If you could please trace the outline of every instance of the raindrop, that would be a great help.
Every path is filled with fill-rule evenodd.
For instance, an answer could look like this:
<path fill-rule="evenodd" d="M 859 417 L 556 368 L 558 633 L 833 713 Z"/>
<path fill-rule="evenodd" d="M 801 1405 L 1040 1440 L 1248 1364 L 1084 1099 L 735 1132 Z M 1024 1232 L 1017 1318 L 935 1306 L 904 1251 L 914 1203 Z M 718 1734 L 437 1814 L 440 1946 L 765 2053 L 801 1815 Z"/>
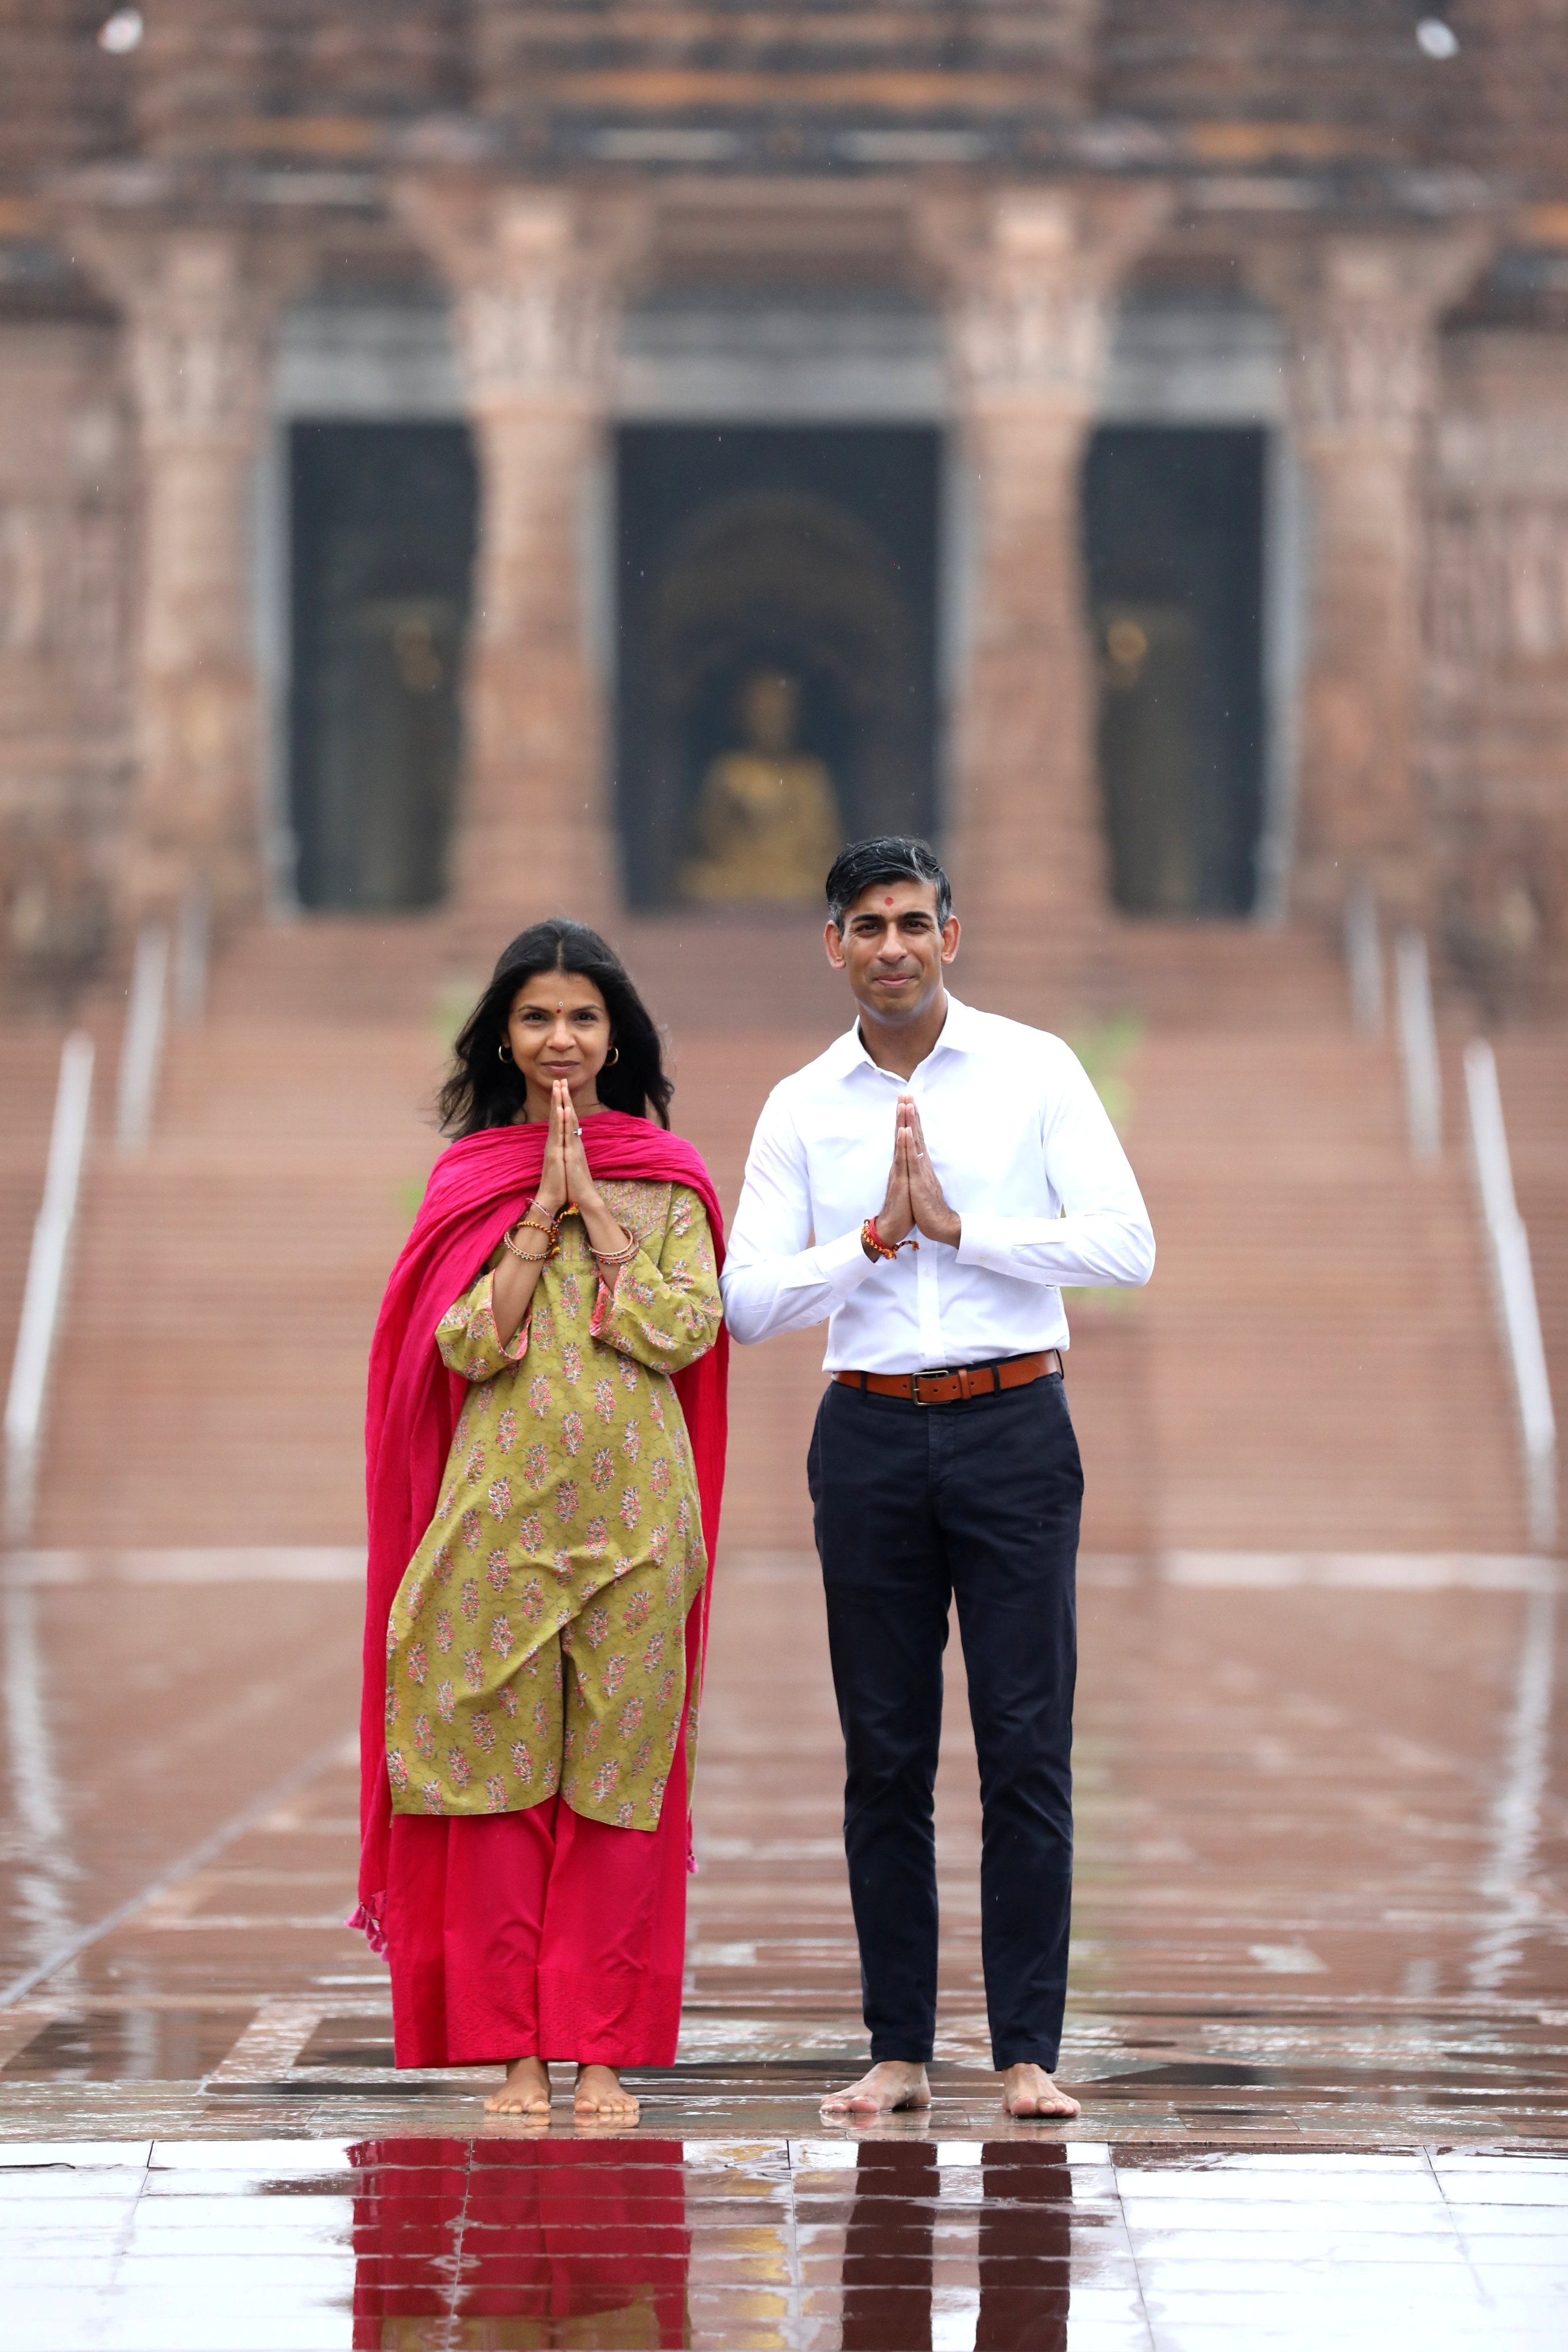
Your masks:
<path fill-rule="evenodd" d="M 1416 41 L 1425 56 L 1435 60 L 1447 60 L 1457 55 L 1459 47 L 1458 37 L 1448 24 L 1437 17 L 1425 17 L 1418 22 L 1416 30 Z"/>
<path fill-rule="evenodd" d="M 100 26 L 98 36 L 99 46 L 110 54 L 118 56 L 128 54 L 139 47 L 143 37 L 144 22 L 141 11 L 133 6 L 117 9 Z"/>

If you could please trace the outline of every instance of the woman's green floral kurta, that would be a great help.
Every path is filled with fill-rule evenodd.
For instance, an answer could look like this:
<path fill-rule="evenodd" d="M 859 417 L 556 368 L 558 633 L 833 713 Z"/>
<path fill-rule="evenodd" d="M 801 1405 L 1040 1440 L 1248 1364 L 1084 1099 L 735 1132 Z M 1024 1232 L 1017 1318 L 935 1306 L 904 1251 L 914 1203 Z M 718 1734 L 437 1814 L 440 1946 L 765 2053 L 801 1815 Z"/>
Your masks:
<path fill-rule="evenodd" d="M 492 1308 L 493 1270 L 486 1270 L 444 1318 L 436 1335 L 444 1361 L 472 1383 L 453 1441 L 438 1509 L 393 1601 L 388 1633 L 387 1755 L 395 1811 L 475 1815 L 527 1809 L 560 1791 L 576 1812 L 615 1826 L 656 1829 L 685 1695 L 685 1621 L 707 1564 L 690 1445 L 670 1375 L 698 1359 L 716 1339 L 722 1308 L 712 1240 L 701 1201 L 685 1186 L 611 1181 L 601 1187 L 608 1206 L 640 1248 L 609 1289 L 601 1285 L 580 1219 L 569 1213 L 519 1332 L 503 1347 Z M 688 1725 L 688 1774 L 695 1734 L 695 1707 Z"/>

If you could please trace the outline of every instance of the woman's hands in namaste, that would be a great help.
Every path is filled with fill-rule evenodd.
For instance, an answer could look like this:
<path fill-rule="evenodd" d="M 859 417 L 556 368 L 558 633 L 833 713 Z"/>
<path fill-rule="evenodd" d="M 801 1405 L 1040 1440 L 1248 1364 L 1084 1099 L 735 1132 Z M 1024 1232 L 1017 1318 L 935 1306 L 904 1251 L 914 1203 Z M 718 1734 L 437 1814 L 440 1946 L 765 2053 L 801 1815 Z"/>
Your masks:
<path fill-rule="evenodd" d="M 559 1079 L 552 1085 L 549 1134 L 535 1205 L 545 1214 L 555 1218 L 570 1206 L 580 1213 L 592 1249 L 616 1254 L 625 1247 L 628 1238 L 606 1205 L 591 1174 L 582 1141 L 580 1122 L 566 1082 Z"/>
<path fill-rule="evenodd" d="M 578 1162 L 591 1191 L 591 1179 L 588 1177 L 580 1139 L 579 1123 L 565 1080 L 558 1080 L 552 1085 L 549 1125 L 543 1164 L 534 1204 L 544 1213 L 555 1218 L 571 1202 L 581 1203 L 570 1182 L 573 1170 L 567 1154 L 570 1133 Z"/>

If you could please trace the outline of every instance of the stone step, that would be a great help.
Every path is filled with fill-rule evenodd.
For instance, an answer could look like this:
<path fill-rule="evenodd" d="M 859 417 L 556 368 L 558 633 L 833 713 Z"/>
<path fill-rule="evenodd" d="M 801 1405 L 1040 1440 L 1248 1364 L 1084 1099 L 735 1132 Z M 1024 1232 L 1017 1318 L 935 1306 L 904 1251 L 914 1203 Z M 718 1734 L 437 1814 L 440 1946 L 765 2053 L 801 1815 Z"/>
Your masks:
<path fill-rule="evenodd" d="M 1432 1171 L 1410 1166 L 1396 1055 L 1351 1034 L 1334 959 L 1310 937 L 1167 931 L 1132 942 L 1150 1016 L 1122 1032 L 1106 1065 L 1159 1238 L 1159 1268 L 1147 1293 L 1074 1297 L 1070 1388 L 1091 1477 L 1086 1540 L 1101 1551 L 1180 1548 L 1511 1549 L 1523 1542 L 1517 1454 L 1469 1171 L 1455 1143 Z M 356 1542 L 362 1533 L 361 1431 L 365 1350 L 382 1286 L 437 1145 L 426 1108 L 483 961 L 451 925 L 313 922 L 246 935 L 215 969 L 207 1024 L 172 1037 L 153 1148 L 141 1162 L 94 1162 L 43 1486 L 41 1540 L 60 1543 Z M 699 1142 L 732 1211 L 755 1118 L 769 1087 L 841 1026 L 845 1002 L 803 918 L 625 926 L 628 957 L 674 1035 L 675 1126 Z M 726 1543 L 759 1550 L 810 1543 L 802 1459 L 822 1378 L 821 1332 L 736 1352 Z M 1161 973 L 1184 989 L 1182 1017 L 1170 1019 Z"/>

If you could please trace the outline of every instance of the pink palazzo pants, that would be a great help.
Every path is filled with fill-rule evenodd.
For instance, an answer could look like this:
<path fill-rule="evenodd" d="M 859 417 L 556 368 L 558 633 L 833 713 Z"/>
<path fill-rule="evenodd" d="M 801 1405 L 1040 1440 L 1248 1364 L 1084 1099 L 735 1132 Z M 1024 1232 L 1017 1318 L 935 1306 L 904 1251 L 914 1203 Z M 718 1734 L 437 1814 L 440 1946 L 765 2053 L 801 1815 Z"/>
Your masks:
<path fill-rule="evenodd" d="M 392 1984 L 395 2056 L 400 2068 L 509 2062 L 522 2055 L 620 2066 L 668 2066 L 674 2063 L 680 2021 L 685 1937 L 687 1817 L 684 1735 L 679 1742 L 655 1832 L 617 1828 L 576 1815 L 559 1796 L 524 1811 L 486 1817 L 392 1817 L 386 1927 Z"/>

